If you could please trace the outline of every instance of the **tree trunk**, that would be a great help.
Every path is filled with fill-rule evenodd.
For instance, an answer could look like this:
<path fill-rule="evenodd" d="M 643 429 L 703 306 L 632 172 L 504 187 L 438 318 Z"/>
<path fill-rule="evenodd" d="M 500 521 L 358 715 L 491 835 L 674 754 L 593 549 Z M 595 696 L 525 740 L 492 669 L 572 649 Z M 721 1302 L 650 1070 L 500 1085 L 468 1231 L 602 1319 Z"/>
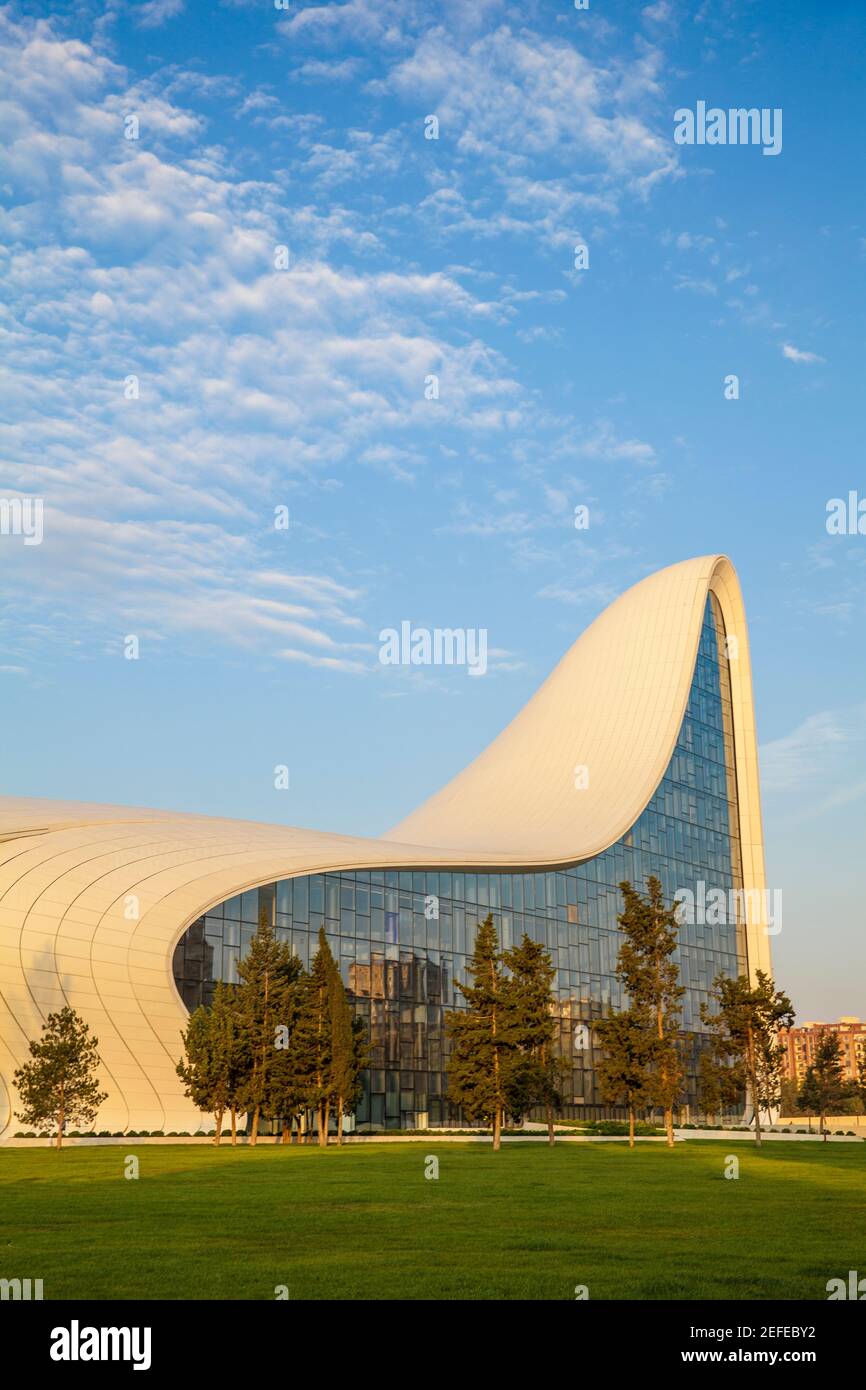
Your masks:
<path fill-rule="evenodd" d="M 755 1125 L 756 1147 L 761 1147 L 762 1142 L 761 1133 L 760 1108 L 757 1081 L 757 1069 L 755 1055 L 754 1041 L 751 1026 L 748 1027 L 747 1034 L 747 1062 L 752 1101 L 754 1110 Z"/>
<path fill-rule="evenodd" d="M 499 1151 L 501 1143 L 502 1113 L 499 1099 L 500 1093 L 500 1062 L 497 1041 L 497 1014 L 496 1005 L 494 1004 L 491 1013 L 491 1034 L 493 1041 L 494 1082 L 495 1107 L 493 1125 L 493 1151 Z M 491 988 L 495 985 L 495 966 L 491 960 L 490 970 Z"/>
<path fill-rule="evenodd" d="M 260 1105 L 256 1104 L 253 1113 L 253 1119 L 249 1141 L 252 1146 L 256 1146 L 258 1135 L 260 1111 Z"/>
<path fill-rule="evenodd" d="M 633 1105 L 629 1105 L 629 1148 L 635 1148 L 635 1109 Z"/>
<path fill-rule="evenodd" d="M 291 1144 L 291 1120 L 284 1117 L 282 1123 L 281 1144 Z"/>
<path fill-rule="evenodd" d="M 318 1142 L 320 1147 L 327 1147 L 328 1143 L 328 1130 L 330 1107 L 329 1102 L 321 1102 L 317 1108 L 317 1116 Z"/>
<path fill-rule="evenodd" d="M 673 1124 L 673 1116 L 672 1107 L 668 1104 L 664 1105 L 664 1125 L 667 1136 L 667 1146 L 674 1147 Z M 664 1041 L 664 1029 L 663 1012 L 660 1004 L 657 1008 L 657 1034 L 660 1042 Z M 666 1072 L 667 1064 L 665 1061 L 662 1076 L 663 1081 L 667 1084 L 667 1077 Z"/>
<path fill-rule="evenodd" d="M 337 1143 L 341 1146 L 343 1142 L 343 1130 L 344 1108 L 343 1098 L 339 1096 L 338 1103 L 337 1126 Z"/>
<path fill-rule="evenodd" d="M 215 1113 L 215 1129 L 214 1142 L 215 1146 L 219 1146 L 221 1138 L 221 1134 L 224 1111 L 224 1107 L 220 1107 Z"/>
<path fill-rule="evenodd" d="M 65 1106 L 62 1099 L 57 1120 L 58 1129 L 57 1127 L 56 1146 L 59 1150 L 62 1146 L 63 1129 L 65 1121 Z"/>
<path fill-rule="evenodd" d="M 547 1106 L 547 1115 L 548 1141 L 550 1145 L 555 1145 L 555 1140 L 554 1126 L 553 1107 L 549 1103 Z"/>
<path fill-rule="evenodd" d="M 237 1114 L 236 1107 L 232 1104 L 231 1111 L 231 1140 L 232 1146 L 236 1146 L 237 1142 Z"/>
<path fill-rule="evenodd" d="M 267 1037 L 269 1013 L 269 983 L 270 975 L 267 968 L 264 973 L 264 1031 L 262 1046 L 260 1085 L 259 1093 L 263 1098 L 267 1096 L 266 1075 L 268 1044 Z M 254 1117 L 252 1144 L 256 1144 L 258 1136 L 260 1111 L 260 1105 L 256 1105 Z"/>

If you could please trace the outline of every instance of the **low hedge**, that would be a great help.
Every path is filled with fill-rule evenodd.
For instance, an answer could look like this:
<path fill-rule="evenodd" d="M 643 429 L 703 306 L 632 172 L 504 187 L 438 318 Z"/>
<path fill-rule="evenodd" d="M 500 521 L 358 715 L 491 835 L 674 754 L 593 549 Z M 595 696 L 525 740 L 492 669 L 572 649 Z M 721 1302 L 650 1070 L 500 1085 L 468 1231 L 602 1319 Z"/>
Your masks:
<path fill-rule="evenodd" d="M 585 1127 L 587 1133 L 608 1136 L 627 1136 L 629 1132 L 629 1125 L 626 1121 L 606 1120 L 588 1122 Z M 635 1125 L 635 1135 L 643 1137 L 650 1137 L 662 1135 L 664 1131 L 654 1126 L 644 1122 L 638 1121 Z"/>

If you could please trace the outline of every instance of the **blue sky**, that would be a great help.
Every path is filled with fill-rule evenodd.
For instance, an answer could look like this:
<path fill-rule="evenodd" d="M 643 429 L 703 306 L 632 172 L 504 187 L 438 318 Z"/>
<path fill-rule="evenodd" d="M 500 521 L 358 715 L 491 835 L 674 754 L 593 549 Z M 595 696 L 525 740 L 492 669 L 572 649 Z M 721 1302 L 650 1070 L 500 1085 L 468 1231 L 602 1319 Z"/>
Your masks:
<path fill-rule="evenodd" d="M 698 553 L 726 551 L 739 569 L 750 617 L 762 763 L 768 882 L 784 892 L 784 929 L 773 945 L 778 975 L 804 1018 L 866 1012 L 861 885 L 866 777 L 863 659 L 866 536 L 828 536 L 826 501 L 865 486 L 862 433 L 864 277 L 862 6 L 766 3 L 532 4 L 358 0 L 318 7 L 155 0 L 129 4 L 13 5 L 0 11 L 2 55 L 2 494 L 44 497 L 44 543 L 0 538 L 3 606 L 1 673 L 6 793 L 148 805 L 379 834 L 471 759 L 521 706 L 579 633 L 615 595 L 653 569 Z M 377 633 L 407 619 L 418 625 L 488 629 L 489 672 L 381 667 Z M 673 112 L 697 104 L 783 110 L 783 149 L 772 158 L 755 146 L 676 146 Z M 290 767 L 289 790 L 274 790 L 274 765 Z M 577 504 L 590 506 L 590 528 L 574 530 Z M 139 660 L 123 659 L 126 635 L 139 637 Z M 739 400 L 724 399 L 726 375 L 739 376 Z M 589 269 L 572 267 L 579 243 L 589 247 Z M 288 247 L 289 270 L 274 269 L 275 247 Z M 276 506 L 289 508 L 289 529 L 274 529 Z M 425 139 L 425 117 L 437 115 L 439 140 Z M 428 376 L 439 377 L 439 399 L 424 398 Z"/>

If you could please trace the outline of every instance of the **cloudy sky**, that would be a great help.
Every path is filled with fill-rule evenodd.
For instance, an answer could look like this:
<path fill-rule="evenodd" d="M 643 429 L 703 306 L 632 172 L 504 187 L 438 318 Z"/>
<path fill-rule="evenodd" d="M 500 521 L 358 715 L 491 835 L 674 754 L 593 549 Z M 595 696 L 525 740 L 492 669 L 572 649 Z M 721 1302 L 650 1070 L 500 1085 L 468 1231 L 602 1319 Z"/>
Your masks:
<path fill-rule="evenodd" d="M 6 793 L 150 805 L 378 834 L 459 769 L 509 720 L 584 627 L 621 590 L 656 568 L 699 553 L 726 551 L 739 569 L 750 615 L 762 756 L 769 883 L 784 892 L 784 930 L 774 943 L 778 974 L 806 1018 L 865 1012 L 866 936 L 859 879 L 866 803 L 866 707 L 863 684 L 866 535 L 828 536 L 826 502 L 866 486 L 863 459 L 863 15 L 860 3 L 618 3 L 374 0 L 109 3 L 14 4 L 0 10 L 2 494 L 44 498 L 44 543 L 1 536 L 3 782 Z M 382 667 L 377 634 L 401 624 L 488 629 L 489 672 Z M 767 157 L 759 146 L 678 146 L 673 112 L 697 105 L 781 109 L 782 153 Z M 290 768 L 289 790 L 274 789 L 275 765 Z M 589 529 L 574 530 L 576 505 L 589 507 Z M 124 659 L 127 637 L 138 637 L 139 659 Z"/>

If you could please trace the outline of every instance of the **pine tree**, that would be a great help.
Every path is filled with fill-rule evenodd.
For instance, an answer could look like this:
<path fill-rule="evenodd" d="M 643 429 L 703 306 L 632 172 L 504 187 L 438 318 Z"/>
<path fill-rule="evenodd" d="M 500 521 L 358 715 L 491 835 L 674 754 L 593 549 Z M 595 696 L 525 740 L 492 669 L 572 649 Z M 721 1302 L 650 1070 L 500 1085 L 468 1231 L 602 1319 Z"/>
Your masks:
<path fill-rule="evenodd" d="M 795 1015 L 791 1002 L 763 971 L 757 970 L 754 987 L 745 974 L 733 979 L 722 974 L 715 979 L 711 996 L 718 1008 L 715 1014 L 707 1003 L 701 1004 L 701 1019 L 712 1031 L 714 1053 L 719 1064 L 728 1063 L 731 1073 L 731 1085 L 747 1086 L 754 1109 L 756 1146 L 761 1144 L 761 1111 L 770 1111 L 780 1103 L 784 1050 L 778 1039 L 779 1030 L 792 1027 Z"/>
<path fill-rule="evenodd" d="M 506 982 L 492 913 L 477 928 L 474 950 L 466 969 L 473 983 L 458 986 L 467 1003 L 467 1008 L 446 1014 L 446 1029 L 452 1043 L 448 1066 L 448 1096 L 451 1103 L 462 1108 L 470 1121 L 482 1121 L 492 1127 L 494 1151 L 500 1148 L 504 1113 L 508 1104 L 507 1079 L 514 1043 L 509 1027 Z"/>
<path fill-rule="evenodd" d="M 286 1026 L 285 1021 L 292 1011 L 291 994 L 301 970 L 300 963 L 285 943 L 279 942 L 263 909 L 257 931 L 251 943 L 249 954 L 239 964 L 239 1013 L 243 1038 L 249 1054 L 249 1071 L 239 1091 L 239 1102 L 252 1116 L 250 1143 L 256 1145 L 260 1121 L 269 1096 L 270 1073 L 277 1052 L 278 1030 Z"/>
<path fill-rule="evenodd" d="M 593 1029 L 604 1054 L 596 1069 L 596 1081 L 602 1098 L 608 1103 L 625 1105 L 629 1116 L 629 1147 L 635 1147 L 635 1122 L 637 1109 L 645 1104 L 652 1094 L 652 1071 L 657 1040 L 653 1018 L 648 1009 L 634 1005 L 622 1011 L 611 1010 L 608 1017 L 594 1022 Z"/>
<path fill-rule="evenodd" d="M 620 947 L 616 974 L 627 992 L 630 1006 L 636 1009 L 639 1016 L 650 1015 L 655 1036 L 649 1093 L 651 1101 L 663 1109 L 668 1146 L 673 1146 L 673 1110 L 682 1089 L 683 1069 L 679 1046 L 679 1021 L 684 990 L 679 984 L 679 968 L 672 958 L 678 943 L 677 908 L 665 906 L 661 883 L 657 877 L 651 876 L 646 879 L 647 898 L 626 881 L 620 883 L 624 906 L 618 920 L 625 938 Z"/>
<path fill-rule="evenodd" d="M 561 1109 L 564 1063 L 556 1054 L 554 1045 L 558 1029 L 554 1008 L 553 984 L 555 969 L 546 948 L 524 933 L 521 943 L 503 952 L 502 959 L 509 973 L 504 990 L 506 1029 L 512 1045 L 506 1070 L 507 1109 L 516 1119 L 535 1106 L 545 1107 L 549 1144 L 555 1143 L 554 1115 Z"/>
<path fill-rule="evenodd" d="M 217 1086 L 215 1076 L 214 1042 L 211 1025 L 211 1010 L 204 1006 L 199 1006 L 189 1017 L 186 1030 L 181 1033 L 185 1056 L 176 1065 L 176 1073 L 184 1084 L 185 1093 L 200 1111 L 214 1113 L 216 1124 L 215 1140 L 221 1127 L 223 1098 L 217 1098 Z"/>
<path fill-rule="evenodd" d="M 71 1008 L 66 1006 L 59 1011 L 49 1014 L 40 1041 L 29 1041 L 29 1048 L 32 1060 L 14 1071 L 13 1078 L 22 1106 L 15 1116 L 26 1124 L 39 1125 L 50 1122 L 56 1124 L 56 1147 L 61 1148 L 64 1129 L 68 1123 L 91 1123 L 108 1094 L 99 1090 L 97 1071 L 99 1062 L 98 1039 L 90 1037 L 88 1024 Z"/>
<path fill-rule="evenodd" d="M 252 1067 L 252 1060 L 244 1028 L 239 994 L 236 988 L 219 981 L 216 986 L 211 1008 L 213 1031 L 223 1089 L 223 1109 L 216 1129 L 215 1144 L 220 1144 L 222 1119 L 225 1108 L 229 1109 L 231 1120 L 231 1142 L 234 1147 L 237 1143 L 237 1115 Z"/>
<path fill-rule="evenodd" d="M 221 1141 L 223 1117 L 227 1108 L 232 1109 L 232 1142 L 236 1143 L 236 1118 L 237 1101 L 248 1078 L 250 1053 L 244 1044 L 239 1010 L 234 990 L 219 981 L 211 1007 L 198 1007 L 190 1017 L 186 1030 L 181 1035 L 184 1046 L 184 1057 L 177 1063 L 176 1072 L 185 1085 L 186 1093 L 201 1111 L 213 1113 L 215 1122 L 214 1144 L 218 1146 Z"/>
<path fill-rule="evenodd" d="M 805 1112 L 819 1116 L 820 1133 L 826 1143 L 827 1135 L 826 1116 L 845 1099 L 846 1089 L 842 1058 L 838 1038 L 831 1030 L 824 1030 L 819 1037 L 811 1065 L 807 1068 L 801 1093 L 798 1103 Z"/>

